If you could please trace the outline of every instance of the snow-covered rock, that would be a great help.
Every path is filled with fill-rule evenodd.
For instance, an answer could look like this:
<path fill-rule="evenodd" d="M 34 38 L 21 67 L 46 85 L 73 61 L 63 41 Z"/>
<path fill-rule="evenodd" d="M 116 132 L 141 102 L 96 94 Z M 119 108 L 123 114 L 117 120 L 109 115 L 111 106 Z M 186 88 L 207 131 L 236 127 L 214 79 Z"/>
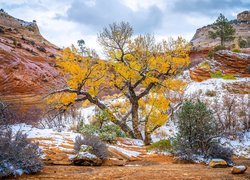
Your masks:
<path fill-rule="evenodd" d="M 102 164 L 102 160 L 95 155 L 88 152 L 80 152 L 78 153 L 77 153 L 75 157 L 71 160 L 74 162 L 72 163 L 76 165 L 87 166 L 100 166 Z"/>

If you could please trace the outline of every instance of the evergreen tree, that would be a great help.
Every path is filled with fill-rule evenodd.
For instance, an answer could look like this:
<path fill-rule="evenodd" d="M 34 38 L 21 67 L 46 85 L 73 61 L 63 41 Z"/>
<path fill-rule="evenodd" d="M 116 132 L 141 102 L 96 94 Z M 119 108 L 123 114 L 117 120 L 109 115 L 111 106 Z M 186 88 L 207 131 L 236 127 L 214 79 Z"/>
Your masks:
<path fill-rule="evenodd" d="M 232 41 L 235 37 L 234 38 L 235 30 L 232 25 L 231 25 L 226 17 L 222 14 L 220 14 L 216 21 L 213 24 L 212 29 L 215 31 L 209 31 L 209 34 L 210 38 L 215 39 L 218 37 L 219 37 L 221 42 L 221 46 L 224 46 L 226 41 Z"/>

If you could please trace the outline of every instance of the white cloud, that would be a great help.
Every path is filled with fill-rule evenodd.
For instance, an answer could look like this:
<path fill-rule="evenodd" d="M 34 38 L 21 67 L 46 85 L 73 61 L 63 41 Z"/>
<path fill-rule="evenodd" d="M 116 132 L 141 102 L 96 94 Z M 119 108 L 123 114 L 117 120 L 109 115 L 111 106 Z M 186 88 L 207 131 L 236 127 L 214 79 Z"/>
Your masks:
<path fill-rule="evenodd" d="M 181 35 L 190 41 L 196 29 L 213 22 L 219 12 L 229 16 L 229 20 L 236 17 L 234 16 L 250 4 L 248 0 L 220 0 L 222 1 L 214 0 L 143 0 L 111 0 L 107 1 L 101 0 L 30 0 L 0 0 L 0 7 L 4 8 L 10 15 L 28 21 L 37 20 L 38 25 L 43 36 L 53 43 L 61 47 L 70 46 L 73 42 L 75 45 L 78 39 L 84 39 L 87 45 L 101 52 L 101 48 L 97 43 L 97 33 L 106 25 L 115 21 L 125 20 L 130 22 L 135 28 L 135 33 L 154 33 L 157 39 L 167 38 L 171 36 L 176 37 Z"/>

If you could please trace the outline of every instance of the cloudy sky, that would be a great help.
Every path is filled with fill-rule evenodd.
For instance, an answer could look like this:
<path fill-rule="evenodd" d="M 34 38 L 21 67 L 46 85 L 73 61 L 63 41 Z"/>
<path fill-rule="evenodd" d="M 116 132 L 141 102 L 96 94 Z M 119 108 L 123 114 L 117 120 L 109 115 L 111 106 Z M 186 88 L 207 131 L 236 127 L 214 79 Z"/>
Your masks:
<path fill-rule="evenodd" d="M 158 39 L 172 37 L 180 35 L 190 40 L 194 34 L 196 29 L 205 25 L 212 23 L 221 12 L 229 19 L 234 19 L 239 12 L 250 9 L 250 0 L 0 0 L 0 7 L 10 14 L 18 18 L 28 21 L 36 20 L 41 32 L 44 37 L 53 43 L 61 47 L 65 47 L 77 42 L 78 39 L 84 39 L 88 47 L 97 49 L 99 53 L 101 50 L 97 43 L 96 36 L 104 27 L 113 22 L 127 21 L 134 27 L 135 34 L 153 33 Z"/>

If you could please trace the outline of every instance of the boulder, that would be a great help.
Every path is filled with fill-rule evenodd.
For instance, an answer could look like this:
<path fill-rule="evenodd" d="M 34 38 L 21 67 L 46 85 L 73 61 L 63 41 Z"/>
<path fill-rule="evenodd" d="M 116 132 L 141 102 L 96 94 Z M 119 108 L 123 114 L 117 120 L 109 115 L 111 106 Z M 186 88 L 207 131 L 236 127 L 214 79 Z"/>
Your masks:
<path fill-rule="evenodd" d="M 232 170 L 231 171 L 232 174 L 243 174 L 247 169 L 247 167 L 243 165 L 239 165 L 241 166 L 233 166 Z"/>
<path fill-rule="evenodd" d="M 224 168 L 228 167 L 228 165 L 226 161 L 222 159 L 213 159 L 209 162 L 209 166 L 213 168 Z"/>
<path fill-rule="evenodd" d="M 100 166 L 102 164 L 102 160 L 95 155 L 88 152 L 80 152 L 72 159 L 73 163 L 73 164 L 81 166 Z"/>
<path fill-rule="evenodd" d="M 74 158 L 72 158 L 73 164 L 81 166 L 100 166 L 102 164 L 102 160 L 95 155 L 90 152 L 94 149 L 93 148 L 92 146 L 85 145 L 81 145 L 80 148 L 79 152 L 76 154 Z"/>

